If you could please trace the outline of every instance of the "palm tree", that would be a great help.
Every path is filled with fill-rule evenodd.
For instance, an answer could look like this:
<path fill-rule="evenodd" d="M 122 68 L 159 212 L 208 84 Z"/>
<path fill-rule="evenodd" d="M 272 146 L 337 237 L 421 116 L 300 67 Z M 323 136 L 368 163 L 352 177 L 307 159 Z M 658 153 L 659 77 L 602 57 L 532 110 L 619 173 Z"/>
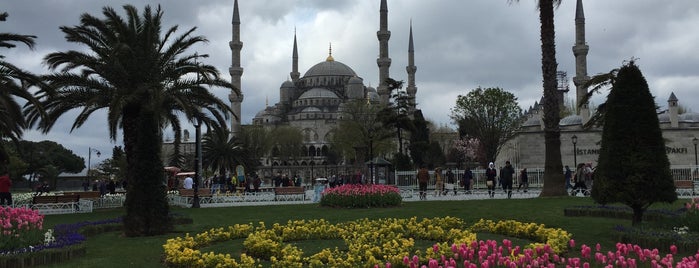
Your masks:
<path fill-rule="evenodd" d="M 50 69 L 57 71 L 44 77 L 53 91 L 40 91 L 42 102 L 47 112 L 47 118 L 41 121 L 34 110 L 29 112 L 31 122 L 47 133 L 61 116 L 74 109 L 80 109 L 71 129 L 80 128 L 95 111 L 106 109 L 110 139 L 116 140 L 117 130 L 123 128 L 123 139 L 127 165 L 126 177 L 129 187 L 126 203 L 127 214 L 124 220 L 126 235 L 154 235 L 168 231 L 157 224 L 167 218 L 167 205 L 164 192 L 150 187 L 160 187 L 159 181 L 163 178 L 162 162 L 159 158 L 160 150 L 155 150 L 149 145 L 161 143 L 162 129 L 169 124 L 176 131 L 180 130 L 181 122 L 178 115 L 183 114 L 189 120 L 196 118 L 206 125 L 223 126 L 232 111 L 223 101 L 209 92 L 206 87 L 217 86 L 225 87 L 238 91 L 228 82 L 221 79 L 215 67 L 196 61 L 206 55 L 185 54 L 193 45 L 208 41 L 204 37 L 191 35 L 197 28 L 192 28 L 174 38 L 178 26 L 170 27 L 161 37 L 161 21 L 163 14 L 159 6 L 154 12 L 147 5 L 140 17 L 136 8 L 126 4 L 123 8 L 127 16 L 125 20 L 112 7 L 103 7 L 104 20 L 88 14 L 81 15 L 79 26 L 60 26 L 67 41 L 87 46 L 91 52 L 75 51 L 57 52 L 47 55 L 44 60 Z M 160 208 L 164 202 L 166 209 L 145 210 L 143 204 Z M 142 174 L 149 174 L 154 177 L 146 177 Z"/>
<path fill-rule="evenodd" d="M 203 162 L 205 167 L 215 170 L 222 175 L 226 174 L 226 171 L 233 171 L 237 165 L 244 165 L 248 170 L 255 168 L 255 161 L 248 157 L 248 153 L 246 149 L 238 138 L 233 136 L 226 128 L 214 128 L 205 135 L 204 134 L 202 145 Z"/>
<path fill-rule="evenodd" d="M 30 85 L 40 84 L 40 79 L 36 76 L 19 68 L 4 60 L 4 56 L 0 54 L 0 141 L 8 138 L 16 142 L 20 139 L 27 124 L 20 105 L 17 99 L 22 99 L 31 105 L 36 105 L 39 101 L 27 90 Z M 5 48 L 13 48 L 17 46 L 13 42 L 19 42 L 24 44 L 32 50 L 35 43 L 34 40 L 37 36 L 29 35 L 23 35 L 11 33 L 0 33 L 0 47 Z M 0 143 L 0 172 L 4 170 L 6 165 L 9 161 L 9 155 Z M 4 12 L 0 14 L 0 21 L 5 21 L 9 13 Z"/>
<path fill-rule="evenodd" d="M 554 7 L 560 6 L 561 0 L 539 0 L 538 4 L 540 24 L 541 56 L 544 94 L 543 98 L 544 114 L 545 156 L 544 184 L 541 196 L 566 196 L 565 183 L 562 172 L 563 168 L 560 149 L 561 144 L 559 123 L 560 119 L 560 108 L 557 97 L 557 66 L 555 46 Z M 511 2 L 520 0 L 507 0 Z"/>

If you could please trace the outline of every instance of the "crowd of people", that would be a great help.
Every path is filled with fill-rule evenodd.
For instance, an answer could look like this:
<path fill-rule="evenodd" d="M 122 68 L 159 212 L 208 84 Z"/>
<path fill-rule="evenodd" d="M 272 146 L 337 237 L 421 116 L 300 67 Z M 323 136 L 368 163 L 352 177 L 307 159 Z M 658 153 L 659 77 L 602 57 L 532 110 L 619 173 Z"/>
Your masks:
<path fill-rule="evenodd" d="M 501 187 L 507 194 L 508 199 L 512 197 L 512 193 L 515 181 L 519 182 L 515 191 L 522 191 L 527 192 L 529 188 L 529 182 L 527 168 L 521 168 L 518 174 L 509 161 L 505 161 L 505 166 L 500 168 L 498 172 L 493 162 L 489 163 L 485 171 L 484 175 L 488 196 L 494 198 L 496 191 L 496 187 Z M 455 196 L 459 187 L 463 188 L 465 194 L 472 194 L 474 175 L 470 168 L 466 167 L 461 176 L 461 180 L 457 180 L 455 173 L 449 167 L 442 175 L 443 169 L 440 167 L 436 167 L 433 172 L 434 176 L 435 188 L 434 196 L 448 195 L 451 191 Z M 427 186 L 430 181 L 430 176 L 429 171 L 426 166 L 421 166 L 416 175 L 418 183 L 419 198 L 424 201 L 427 197 Z"/>

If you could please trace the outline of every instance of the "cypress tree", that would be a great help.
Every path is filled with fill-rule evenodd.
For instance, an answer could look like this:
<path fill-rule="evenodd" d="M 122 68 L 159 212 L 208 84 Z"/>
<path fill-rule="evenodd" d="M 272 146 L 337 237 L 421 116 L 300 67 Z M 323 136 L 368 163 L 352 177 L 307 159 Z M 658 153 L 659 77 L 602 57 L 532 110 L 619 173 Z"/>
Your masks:
<path fill-rule="evenodd" d="M 643 214 L 650 205 L 656 202 L 673 202 L 677 199 L 673 179 L 670 172 L 670 165 L 665 149 L 665 145 L 656 112 L 656 105 L 647 83 L 639 68 L 632 62 L 621 67 L 615 77 L 612 78 L 612 87 L 606 101 L 601 145 L 597 168 L 594 174 L 594 182 L 592 192 L 592 197 L 596 203 L 605 204 L 619 202 L 629 206 L 633 211 L 632 225 L 641 223 Z"/>

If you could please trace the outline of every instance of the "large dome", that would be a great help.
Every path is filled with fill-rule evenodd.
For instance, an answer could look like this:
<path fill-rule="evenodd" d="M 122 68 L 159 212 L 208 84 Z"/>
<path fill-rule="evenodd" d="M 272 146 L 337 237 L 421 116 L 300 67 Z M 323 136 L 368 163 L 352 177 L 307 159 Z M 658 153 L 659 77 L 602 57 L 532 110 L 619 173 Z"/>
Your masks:
<path fill-rule="evenodd" d="M 312 67 L 305 73 L 304 77 L 323 76 L 356 76 L 356 73 L 348 66 L 340 62 L 332 60 L 327 60 L 317 64 Z"/>

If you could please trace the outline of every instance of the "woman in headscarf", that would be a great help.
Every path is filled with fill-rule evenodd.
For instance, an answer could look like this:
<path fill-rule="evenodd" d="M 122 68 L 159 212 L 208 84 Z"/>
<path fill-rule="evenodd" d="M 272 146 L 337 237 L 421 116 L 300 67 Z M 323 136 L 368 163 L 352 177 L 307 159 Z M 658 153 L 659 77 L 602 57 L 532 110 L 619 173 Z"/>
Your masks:
<path fill-rule="evenodd" d="M 488 163 L 488 167 L 485 172 L 486 178 L 486 184 L 488 191 L 488 193 L 491 198 L 494 197 L 496 184 L 497 170 L 496 170 L 493 162 Z"/>

